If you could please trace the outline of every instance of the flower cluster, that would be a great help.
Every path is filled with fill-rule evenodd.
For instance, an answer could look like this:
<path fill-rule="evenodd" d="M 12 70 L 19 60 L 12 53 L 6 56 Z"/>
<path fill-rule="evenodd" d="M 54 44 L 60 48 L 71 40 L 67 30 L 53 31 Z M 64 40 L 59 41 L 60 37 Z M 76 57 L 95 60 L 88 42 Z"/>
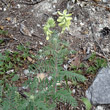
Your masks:
<path fill-rule="evenodd" d="M 67 10 L 64 10 L 63 13 L 62 13 L 58 11 L 58 14 L 59 16 L 57 20 L 59 27 L 63 28 L 62 29 L 61 33 L 62 33 L 66 30 L 64 29 L 69 29 L 70 24 L 71 24 L 72 17 L 70 16 L 73 14 L 67 14 Z M 43 29 L 44 29 L 44 31 L 46 35 L 46 40 L 50 40 L 49 39 L 51 36 L 53 32 L 53 31 L 49 29 L 55 27 L 55 22 L 53 18 L 51 18 L 53 17 L 49 18 Z"/>

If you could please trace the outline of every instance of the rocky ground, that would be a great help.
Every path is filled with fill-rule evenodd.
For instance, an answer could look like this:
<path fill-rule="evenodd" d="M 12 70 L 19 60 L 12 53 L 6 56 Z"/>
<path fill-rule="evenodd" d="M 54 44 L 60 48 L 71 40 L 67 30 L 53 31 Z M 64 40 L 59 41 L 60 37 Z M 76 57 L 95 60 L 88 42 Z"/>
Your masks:
<path fill-rule="evenodd" d="M 6 36 L 0 35 L 0 39 L 4 39 L 5 45 L 0 44 L 0 52 L 3 52 L 8 49 L 11 51 L 15 50 L 17 45 L 20 44 L 24 44 L 24 46 L 27 42 L 31 43 L 29 48 L 35 53 L 41 48 L 46 45 L 46 43 L 45 36 L 43 31 L 43 27 L 47 19 L 52 16 L 53 18 L 57 19 L 58 16 L 57 13 L 58 10 L 62 11 L 65 9 L 67 9 L 69 13 L 72 13 L 72 22 L 69 30 L 66 31 L 64 36 L 63 39 L 67 40 L 70 44 L 72 49 L 76 50 L 78 52 L 80 59 L 84 59 L 83 60 L 87 59 L 91 52 L 96 52 L 98 56 L 99 56 L 108 60 L 109 62 L 110 58 L 110 1 L 102 0 L 104 1 L 98 0 L 25 0 L 23 1 L 19 0 L 13 1 L 15 0 L 1 0 L 0 3 L 0 29 L 6 30 L 8 31 L 8 35 Z M 84 105 L 79 103 L 79 107 L 75 109 L 77 110 L 84 110 Z M 78 89 L 77 89 L 76 96 L 81 95 L 81 94 L 85 95 L 85 93 L 84 92 L 80 93 Z M 90 84 L 89 84 L 84 88 L 82 84 L 82 90 L 84 91 L 88 88 Z M 91 76 L 91 81 L 87 83 L 91 83 L 94 77 L 95 76 Z M 96 107 L 93 107 L 92 110 L 96 110 Z M 105 109 L 103 110 L 110 110 L 105 107 Z"/>

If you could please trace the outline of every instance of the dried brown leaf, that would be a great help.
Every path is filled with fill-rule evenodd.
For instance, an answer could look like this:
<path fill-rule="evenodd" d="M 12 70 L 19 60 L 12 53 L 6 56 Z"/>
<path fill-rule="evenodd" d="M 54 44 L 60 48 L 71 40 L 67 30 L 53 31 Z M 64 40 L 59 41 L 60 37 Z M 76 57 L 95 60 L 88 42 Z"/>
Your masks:
<path fill-rule="evenodd" d="M 28 55 L 27 59 L 29 62 L 34 63 L 35 63 L 35 60 L 34 60 L 30 57 Z"/>
<path fill-rule="evenodd" d="M 75 60 L 70 63 L 78 68 L 80 66 L 81 60 L 79 56 L 80 55 L 76 55 L 74 59 Z"/>

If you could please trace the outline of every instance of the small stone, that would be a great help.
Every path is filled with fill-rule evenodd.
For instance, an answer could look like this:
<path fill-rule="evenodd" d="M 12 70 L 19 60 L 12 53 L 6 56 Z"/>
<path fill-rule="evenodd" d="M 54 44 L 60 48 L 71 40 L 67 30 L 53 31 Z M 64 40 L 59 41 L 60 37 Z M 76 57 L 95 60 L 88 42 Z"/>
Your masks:
<path fill-rule="evenodd" d="M 3 11 L 6 11 L 8 9 L 4 8 L 3 7 Z"/>
<path fill-rule="evenodd" d="M 66 64 L 64 65 L 63 65 L 65 70 L 69 69 L 68 68 L 68 65 Z"/>
<path fill-rule="evenodd" d="M 31 32 L 32 35 L 34 32 L 33 28 L 30 32 Z"/>
<path fill-rule="evenodd" d="M 39 50 L 40 54 L 43 50 L 41 49 Z"/>
<path fill-rule="evenodd" d="M 27 69 L 25 69 L 24 72 L 25 75 L 32 74 L 34 74 L 34 72 L 30 71 Z"/>
<path fill-rule="evenodd" d="M 39 59 L 42 59 L 44 57 L 41 55 L 40 54 Z"/>
<path fill-rule="evenodd" d="M 27 69 L 25 70 L 24 71 L 25 76 L 26 75 L 29 74 L 29 70 Z"/>
<path fill-rule="evenodd" d="M 90 46 L 89 48 L 88 46 L 86 54 L 90 54 L 91 50 Z"/>
<path fill-rule="evenodd" d="M 15 18 L 12 19 L 12 24 L 16 24 L 17 23 L 17 19 Z"/>
<path fill-rule="evenodd" d="M 97 106 L 95 110 L 105 110 L 104 107 L 100 106 Z"/>
<path fill-rule="evenodd" d="M 19 4 L 17 4 L 17 8 L 21 8 L 21 5 Z"/>
<path fill-rule="evenodd" d="M 38 93 L 40 91 L 37 90 L 34 92 Z"/>
<path fill-rule="evenodd" d="M 107 3 L 109 1 L 107 0 L 101 0 L 104 2 L 102 3 Z"/>
<path fill-rule="evenodd" d="M 28 90 L 28 86 L 23 86 L 22 89 L 26 90 L 27 88 Z"/>
<path fill-rule="evenodd" d="M 76 90 L 74 89 L 73 88 L 72 93 L 75 94 Z"/>
<path fill-rule="evenodd" d="M 53 5 L 53 8 L 56 8 L 56 5 Z"/>
<path fill-rule="evenodd" d="M 37 24 L 37 27 L 41 27 L 40 24 Z"/>
<path fill-rule="evenodd" d="M 77 2 L 75 1 L 77 0 L 72 0 L 73 3 Z"/>
<path fill-rule="evenodd" d="M 61 83 L 59 82 L 56 83 L 57 86 L 61 86 Z"/>
<path fill-rule="evenodd" d="M 10 74 L 14 72 L 13 68 L 12 70 L 7 71 L 6 74 Z"/>
<path fill-rule="evenodd" d="M 75 21 L 77 21 L 77 17 L 75 15 L 74 20 Z"/>
<path fill-rule="evenodd" d="M 84 26 L 84 23 L 82 22 L 79 24 L 82 26 Z"/>
<path fill-rule="evenodd" d="M 52 76 L 49 76 L 48 79 L 50 82 L 52 80 Z"/>
<path fill-rule="evenodd" d="M 102 50 L 105 52 L 109 53 L 109 51 L 110 53 L 109 48 L 103 48 Z"/>
<path fill-rule="evenodd" d="M 57 3 L 57 0 L 53 0 L 53 3 Z"/>
<path fill-rule="evenodd" d="M 39 41 L 39 44 L 42 45 L 43 45 L 43 42 Z"/>
<path fill-rule="evenodd" d="M 53 12 L 52 15 L 57 15 L 57 12 Z"/>
<path fill-rule="evenodd" d="M 33 8 L 31 11 L 32 12 L 34 12 Z"/>
<path fill-rule="evenodd" d="M 1 6 L 0 9 L 1 12 L 3 10 Z"/>

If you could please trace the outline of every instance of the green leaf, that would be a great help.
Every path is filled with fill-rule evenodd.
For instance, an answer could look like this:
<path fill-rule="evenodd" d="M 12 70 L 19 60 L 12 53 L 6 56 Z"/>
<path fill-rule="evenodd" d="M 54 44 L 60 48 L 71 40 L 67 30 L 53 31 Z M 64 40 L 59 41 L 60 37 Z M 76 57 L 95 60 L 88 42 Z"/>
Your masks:
<path fill-rule="evenodd" d="M 1 61 L 0 64 L 1 67 L 5 64 Z"/>
<path fill-rule="evenodd" d="M 4 83 L 2 82 L 4 81 L 0 80 L 0 84 Z"/>
<path fill-rule="evenodd" d="M 63 15 L 60 11 L 56 12 L 61 16 Z"/>
<path fill-rule="evenodd" d="M 50 26 L 51 27 L 55 27 L 55 22 L 53 18 L 51 18 L 53 17 L 49 18 L 47 22 Z"/>
<path fill-rule="evenodd" d="M 24 50 L 24 46 L 23 45 L 19 45 L 18 44 L 17 49 L 21 51 Z"/>
<path fill-rule="evenodd" d="M 12 81 L 16 81 L 20 78 L 19 77 L 17 74 L 13 76 L 15 77 L 12 78 Z"/>
<path fill-rule="evenodd" d="M 68 21 L 72 20 L 72 17 L 66 17 L 67 22 Z"/>
<path fill-rule="evenodd" d="M 4 72 L 0 72 L 0 74 L 6 74 Z"/>
<path fill-rule="evenodd" d="M 63 13 L 65 16 L 67 14 L 67 10 L 64 10 Z"/>
<path fill-rule="evenodd" d="M 62 27 L 65 25 L 65 21 L 62 22 L 58 24 L 61 28 Z"/>
<path fill-rule="evenodd" d="M 77 102 L 76 99 L 71 96 L 71 91 L 67 91 L 67 90 L 62 89 L 58 91 L 57 92 L 55 97 L 59 100 L 62 100 L 63 102 L 67 102 L 73 106 L 75 106 L 73 107 L 77 106 Z"/>
<path fill-rule="evenodd" d="M 85 104 L 86 108 L 86 110 L 91 110 L 92 106 L 90 102 L 87 98 L 82 98 L 82 102 Z"/>
<path fill-rule="evenodd" d="M 64 17 L 60 16 L 57 20 L 57 22 L 61 22 L 62 21 Z"/>
<path fill-rule="evenodd" d="M 1 52 L 0 54 L 0 60 L 4 60 L 2 59 L 4 58 Z"/>
<path fill-rule="evenodd" d="M 72 14 L 68 14 L 66 15 L 67 17 L 72 16 Z"/>

